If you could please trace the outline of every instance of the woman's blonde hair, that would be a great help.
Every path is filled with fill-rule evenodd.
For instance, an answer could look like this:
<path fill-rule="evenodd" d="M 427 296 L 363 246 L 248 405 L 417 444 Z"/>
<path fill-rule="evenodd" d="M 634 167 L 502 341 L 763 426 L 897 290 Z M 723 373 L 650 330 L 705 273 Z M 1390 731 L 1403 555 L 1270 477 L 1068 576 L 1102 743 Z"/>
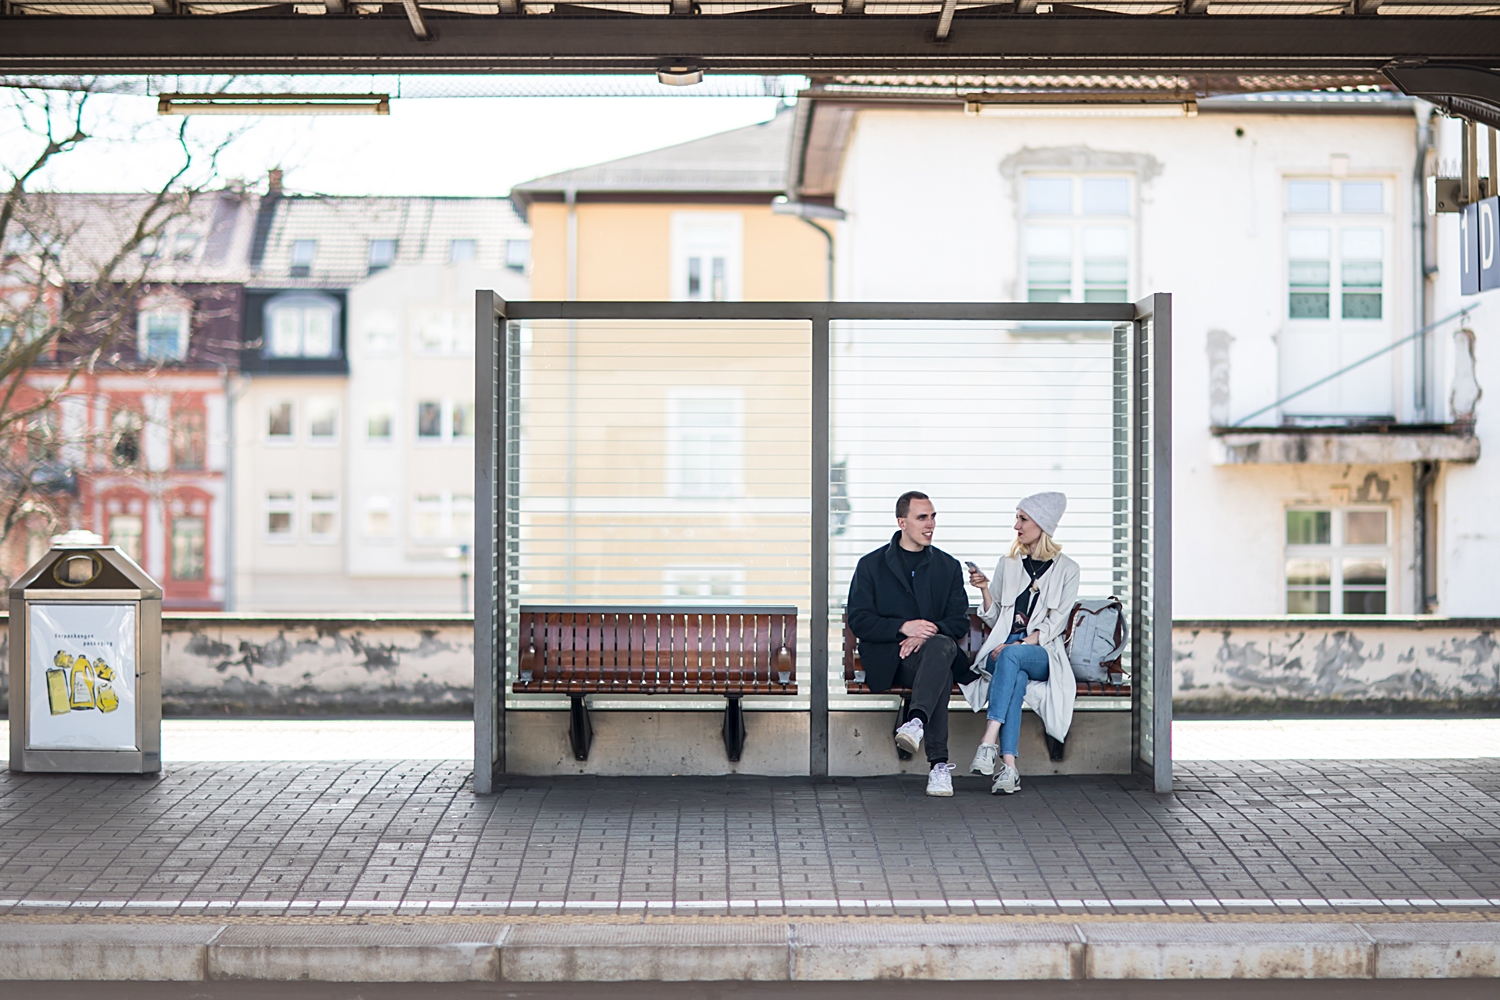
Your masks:
<path fill-rule="evenodd" d="M 1062 546 L 1058 543 L 1047 533 L 1043 531 L 1037 541 L 1028 548 L 1017 538 L 1013 543 L 1008 554 L 1008 558 L 1018 558 L 1024 556 L 1029 556 L 1033 559 L 1042 562 L 1049 561 L 1062 552 Z"/>

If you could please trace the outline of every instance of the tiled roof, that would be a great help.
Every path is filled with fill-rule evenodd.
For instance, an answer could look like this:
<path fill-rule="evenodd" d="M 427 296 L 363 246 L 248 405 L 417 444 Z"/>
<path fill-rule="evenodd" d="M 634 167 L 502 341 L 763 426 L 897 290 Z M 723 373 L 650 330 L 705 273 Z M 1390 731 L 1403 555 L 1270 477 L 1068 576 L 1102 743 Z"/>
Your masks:
<path fill-rule="evenodd" d="M 159 220 L 171 214 L 160 239 L 146 242 L 116 265 L 114 275 L 124 281 L 139 279 L 144 272 L 153 282 L 243 282 L 248 274 L 247 262 L 253 228 L 256 196 L 236 188 L 198 193 L 183 205 L 173 205 L 169 212 L 159 209 L 152 217 Z M 92 281 L 129 240 L 150 204 L 149 195 L 117 193 L 43 193 L 30 196 L 25 217 L 30 232 L 50 238 L 68 280 Z M 27 252 L 27 236 L 13 222 L 6 238 L 8 252 Z"/>
<path fill-rule="evenodd" d="M 784 186 L 787 151 L 793 115 L 784 109 L 770 121 L 611 161 L 545 176 L 516 185 L 511 194 L 523 208 L 538 195 L 558 194 L 570 189 L 583 193 L 782 193 Z"/>
<path fill-rule="evenodd" d="M 505 267 L 506 241 L 530 239 L 529 228 L 520 220 L 509 200 L 502 197 L 363 197 L 297 196 L 263 197 L 259 214 L 255 244 L 250 253 L 251 287 L 349 287 L 370 274 L 372 240 L 396 240 L 393 265 L 448 264 L 454 240 L 475 240 L 474 263 L 493 268 Z M 315 247 L 307 276 L 293 276 L 293 244 L 313 240 Z"/>

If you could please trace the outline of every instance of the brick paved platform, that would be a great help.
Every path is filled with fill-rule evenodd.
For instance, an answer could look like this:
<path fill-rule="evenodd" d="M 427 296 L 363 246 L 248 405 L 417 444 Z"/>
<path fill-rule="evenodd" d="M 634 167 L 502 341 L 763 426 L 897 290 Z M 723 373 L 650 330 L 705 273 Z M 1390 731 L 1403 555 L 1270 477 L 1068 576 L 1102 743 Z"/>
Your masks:
<path fill-rule="evenodd" d="M 1175 796 L 1159 797 L 1131 778 L 1036 778 L 1017 797 L 991 797 L 981 779 L 960 778 L 952 800 L 928 799 L 919 778 L 829 780 L 744 778 L 514 778 L 499 795 L 474 796 L 462 762 L 177 765 L 159 779 L 6 774 L 0 778 L 0 919 L 149 918 L 205 919 L 436 917 L 517 920 L 563 915 L 624 921 L 657 917 L 874 918 L 905 915 L 924 919 L 1053 914 L 1071 919 L 1134 915 L 1303 917 L 1336 914 L 1385 919 L 1406 914 L 1500 920 L 1500 770 L 1493 761 L 1179 763 Z"/>

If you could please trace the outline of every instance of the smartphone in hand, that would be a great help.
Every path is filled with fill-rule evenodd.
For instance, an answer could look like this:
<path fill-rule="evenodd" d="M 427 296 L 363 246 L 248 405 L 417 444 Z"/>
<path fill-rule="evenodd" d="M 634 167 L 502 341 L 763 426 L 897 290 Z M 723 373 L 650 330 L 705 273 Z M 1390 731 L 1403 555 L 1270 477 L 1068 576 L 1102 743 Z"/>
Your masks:
<path fill-rule="evenodd" d="M 965 564 L 971 573 L 976 573 L 980 571 L 977 564 L 972 561 L 964 560 Z"/>

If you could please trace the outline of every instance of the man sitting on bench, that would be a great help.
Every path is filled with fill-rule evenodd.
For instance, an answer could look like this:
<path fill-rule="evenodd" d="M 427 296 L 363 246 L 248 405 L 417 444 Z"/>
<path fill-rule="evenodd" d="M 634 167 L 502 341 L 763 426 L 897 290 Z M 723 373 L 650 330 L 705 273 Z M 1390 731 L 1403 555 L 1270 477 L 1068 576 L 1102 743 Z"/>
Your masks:
<path fill-rule="evenodd" d="M 877 693 L 901 686 L 912 690 L 910 716 L 895 732 L 897 747 L 914 754 L 925 740 L 930 768 L 927 795 L 952 796 L 952 765 L 948 763 L 948 703 L 955 675 L 968 673 L 968 662 L 958 646 L 969 630 L 968 602 L 958 561 L 932 545 L 937 512 L 926 494 L 910 490 L 899 497 L 895 510 L 898 527 L 889 544 L 864 555 L 856 566 L 847 603 L 848 624 L 859 641 L 859 653 L 869 689 Z"/>

